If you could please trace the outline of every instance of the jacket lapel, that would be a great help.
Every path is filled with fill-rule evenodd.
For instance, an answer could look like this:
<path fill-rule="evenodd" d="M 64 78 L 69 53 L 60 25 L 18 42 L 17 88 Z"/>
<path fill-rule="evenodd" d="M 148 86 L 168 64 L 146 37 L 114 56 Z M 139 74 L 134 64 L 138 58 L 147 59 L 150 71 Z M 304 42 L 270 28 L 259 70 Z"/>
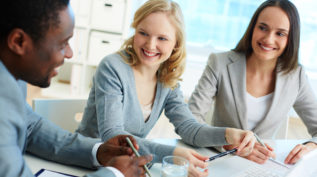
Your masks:
<path fill-rule="evenodd" d="M 272 121 L 271 117 L 274 117 L 274 114 L 276 114 L 276 107 L 278 110 L 278 102 L 280 99 L 280 98 L 284 92 L 282 90 L 285 84 L 285 80 L 286 80 L 282 74 L 283 73 L 277 73 L 275 84 L 275 85 L 272 102 L 270 107 L 266 115 L 258 125 L 254 128 L 254 132 L 262 131 L 261 128 L 266 127 L 266 124 L 270 123 Z"/>
<path fill-rule="evenodd" d="M 230 60 L 231 59 L 232 63 L 227 66 L 231 84 L 231 88 L 233 92 L 233 95 L 234 101 L 238 115 L 239 122 L 242 129 L 246 129 L 247 127 L 246 112 L 246 59 L 245 55 L 232 52 L 231 52 L 229 56 Z"/>

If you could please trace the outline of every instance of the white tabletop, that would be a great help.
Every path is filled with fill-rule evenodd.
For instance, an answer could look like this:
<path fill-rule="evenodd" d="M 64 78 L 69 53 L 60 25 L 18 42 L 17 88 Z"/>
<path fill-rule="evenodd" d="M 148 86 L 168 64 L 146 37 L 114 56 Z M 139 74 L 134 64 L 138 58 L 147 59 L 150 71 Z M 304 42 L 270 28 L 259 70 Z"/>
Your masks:
<path fill-rule="evenodd" d="M 252 164 L 255 163 L 250 161 L 243 159 L 243 163 L 235 163 L 238 161 L 241 162 L 241 158 L 237 156 L 233 155 L 228 155 L 210 162 L 208 167 L 209 171 L 209 177 L 226 177 L 230 176 L 238 169 L 248 168 L 248 164 Z M 43 168 L 64 173 L 78 176 L 82 176 L 85 174 L 93 172 L 92 170 L 87 169 L 73 166 L 65 165 L 45 160 L 29 154 L 24 155 L 24 156 L 28 165 L 31 169 L 34 174 Z M 280 161 L 284 160 L 290 150 L 297 144 L 304 142 L 306 140 L 269 140 L 268 142 L 274 149 L 277 156 Z M 156 139 L 152 141 L 170 145 L 186 147 L 195 149 L 195 150 L 204 155 L 209 156 L 217 154 L 217 152 L 207 148 L 195 148 L 191 146 L 185 145 L 182 141 L 174 139 Z M 151 174 L 155 177 L 159 177 L 160 175 L 161 164 L 157 162 L 150 170 Z"/>
<path fill-rule="evenodd" d="M 74 166 L 66 165 L 50 161 L 42 159 L 33 155 L 29 154 L 25 154 L 24 157 L 33 174 L 36 174 L 39 170 L 43 168 L 46 169 L 72 175 L 79 176 L 84 176 L 85 174 L 93 172 L 93 170 L 83 168 Z"/>
<path fill-rule="evenodd" d="M 256 164 L 253 162 L 235 155 L 228 155 L 223 157 L 222 157 L 212 161 L 208 164 L 209 173 L 209 177 L 227 177 L 234 176 L 236 172 L 247 168 L 251 165 Z M 305 142 L 305 140 L 263 140 L 267 143 L 274 148 L 274 152 L 276 153 L 278 161 L 283 162 L 288 154 L 297 144 Z M 173 139 L 155 139 L 154 141 L 159 143 L 171 145 L 178 146 L 186 147 L 194 149 L 198 152 L 203 155 L 208 156 L 216 155 L 218 152 L 214 150 L 206 148 L 194 148 L 191 146 L 184 144 L 182 141 Z M 155 177 L 159 177 L 160 175 L 161 163 L 156 163 L 150 170 L 151 174 Z"/>

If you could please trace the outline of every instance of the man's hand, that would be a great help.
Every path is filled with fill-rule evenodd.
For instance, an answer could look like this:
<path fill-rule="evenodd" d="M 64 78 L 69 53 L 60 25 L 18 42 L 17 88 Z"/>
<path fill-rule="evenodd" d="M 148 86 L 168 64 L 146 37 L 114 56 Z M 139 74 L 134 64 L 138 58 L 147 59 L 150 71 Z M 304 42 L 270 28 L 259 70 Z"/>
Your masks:
<path fill-rule="evenodd" d="M 138 150 L 139 148 L 136 141 L 132 136 L 128 135 L 119 135 L 110 139 L 99 147 L 97 151 L 97 159 L 100 164 L 104 166 L 107 163 L 114 157 L 122 155 L 126 155 L 131 156 L 133 155 L 133 151 L 132 150 L 129 146 L 126 140 L 126 137 L 129 137 L 135 148 Z"/>
<path fill-rule="evenodd" d="M 293 164 L 295 163 L 306 154 L 311 151 L 317 149 L 317 145 L 315 143 L 311 142 L 308 143 L 304 145 L 303 144 L 299 144 L 293 148 L 293 149 L 286 158 L 284 162 L 284 163 L 289 164 Z"/>
<path fill-rule="evenodd" d="M 148 155 L 149 156 L 135 157 L 130 156 L 124 155 L 126 156 L 119 156 L 112 158 L 109 162 L 104 165 L 109 166 L 111 166 L 119 170 L 123 173 L 125 177 L 145 177 L 145 171 L 143 167 L 143 165 L 144 165 L 148 163 L 152 160 L 152 156 Z"/>

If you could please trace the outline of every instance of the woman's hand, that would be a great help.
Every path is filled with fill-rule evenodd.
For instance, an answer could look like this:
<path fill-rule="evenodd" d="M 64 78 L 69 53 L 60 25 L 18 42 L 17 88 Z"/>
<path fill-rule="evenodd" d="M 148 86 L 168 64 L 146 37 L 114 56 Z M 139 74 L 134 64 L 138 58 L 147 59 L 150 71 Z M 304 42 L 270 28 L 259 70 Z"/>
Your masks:
<path fill-rule="evenodd" d="M 249 155 L 244 158 L 246 158 L 250 160 L 260 164 L 264 164 L 270 157 L 275 158 L 276 156 L 274 152 L 273 153 L 273 148 L 269 146 L 269 145 L 265 143 L 265 144 L 267 148 L 263 147 L 260 143 L 256 142 L 254 146 L 253 151 Z"/>
<path fill-rule="evenodd" d="M 306 154 L 311 151 L 317 149 L 317 145 L 315 143 L 311 142 L 308 143 L 304 145 L 303 144 L 299 144 L 293 148 L 293 149 L 286 158 L 284 162 L 284 163 L 289 164 L 293 164 L 295 163 Z"/>
<path fill-rule="evenodd" d="M 247 156 L 252 152 L 256 139 L 252 131 L 244 130 L 233 128 L 226 128 L 226 132 L 225 136 L 227 143 L 231 145 L 231 147 L 235 147 L 237 148 L 237 152 L 236 154 L 240 156 Z"/>
<path fill-rule="evenodd" d="M 188 176 L 191 177 L 207 177 L 208 175 L 208 169 L 206 169 L 205 168 L 209 165 L 204 161 L 208 159 L 208 157 L 200 155 L 200 154 L 193 150 L 185 148 L 180 147 L 176 147 L 174 151 L 173 155 L 178 156 L 180 156 L 188 160 L 189 162 Z M 206 170 L 202 171 L 196 168 L 198 167 Z"/>

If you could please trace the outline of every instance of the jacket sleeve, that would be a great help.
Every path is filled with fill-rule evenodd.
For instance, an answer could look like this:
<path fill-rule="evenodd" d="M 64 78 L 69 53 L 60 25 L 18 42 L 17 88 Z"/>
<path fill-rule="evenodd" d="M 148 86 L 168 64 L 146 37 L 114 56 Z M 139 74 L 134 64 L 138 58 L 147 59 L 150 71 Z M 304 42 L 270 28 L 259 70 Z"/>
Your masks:
<path fill-rule="evenodd" d="M 293 106 L 298 115 L 300 116 L 307 128 L 309 133 L 311 134 L 313 138 L 309 141 L 315 142 L 317 145 L 317 101 L 313 91 L 310 85 L 307 77 L 305 73 L 303 68 L 301 68 L 299 74 L 299 93 Z"/>
<path fill-rule="evenodd" d="M 76 165 L 88 168 L 93 168 L 92 149 L 95 144 L 100 140 L 82 136 L 78 133 L 71 133 L 61 128 L 50 121 L 46 119 L 41 117 L 32 111 L 29 105 L 26 105 L 27 109 L 28 135 L 27 148 L 26 150 L 31 153 L 45 159 L 54 161 L 65 164 Z"/>
<path fill-rule="evenodd" d="M 25 109 L 24 108 L 24 99 L 19 87 L 16 82 L 15 78 L 12 77 L 8 74 L 3 73 L 0 65 L 0 110 L 0 151 L 0 172 L 1 176 L 6 177 L 27 177 L 32 176 L 32 173 L 25 161 L 22 154 L 23 154 L 26 136 L 26 128 L 24 118 Z"/>
<path fill-rule="evenodd" d="M 217 91 L 217 78 L 216 73 L 211 66 L 215 65 L 213 63 L 215 60 L 216 56 L 217 55 L 213 54 L 209 57 L 208 62 L 200 79 L 199 80 L 198 85 L 196 86 L 194 91 L 191 96 L 188 103 L 189 104 L 189 108 L 195 117 L 200 123 L 204 123 L 206 122 L 205 117 L 207 113 L 212 107 L 213 101 Z"/>

